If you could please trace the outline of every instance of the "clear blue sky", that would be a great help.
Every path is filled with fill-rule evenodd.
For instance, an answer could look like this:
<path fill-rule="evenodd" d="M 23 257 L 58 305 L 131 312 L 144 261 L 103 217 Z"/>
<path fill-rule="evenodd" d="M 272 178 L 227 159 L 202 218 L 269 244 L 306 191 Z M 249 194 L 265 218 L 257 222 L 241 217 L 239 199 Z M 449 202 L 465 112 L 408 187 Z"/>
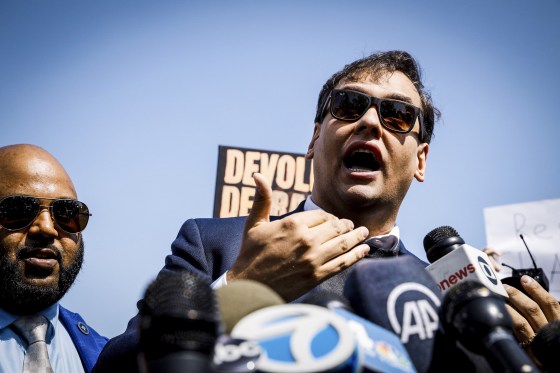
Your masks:
<path fill-rule="evenodd" d="M 312 132 L 316 99 L 323 82 L 347 63 L 378 50 L 406 49 L 419 60 L 426 84 L 443 115 L 430 148 L 426 183 L 414 183 L 403 205 L 398 220 L 405 245 L 419 256 L 425 258 L 422 241 L 426 233 L 439 225 L 452 225 L 473 247 L 485 246 L 484 207 L 560 197 L 560 88 L 560 2 L 556 0 L 528 1 L 404 1 L 400 0 L 358 1 L 131 1 L 30 1 L 7 0 L 0 2 L 0 144 L 33 143 L 48 149 L 62 162 L 73 179 L 80 199 L 89 205 L 93 215 L 85 233 L 86 259 L 83 271 L 62 304 L 82 314 L 99 332 L 111 337 L 124 331 L 127 322 L 136 312 L 136 302 L 162 266 L 180 226 L 187 218 L 212 216 L 218 145 L 304 153 Z"/>

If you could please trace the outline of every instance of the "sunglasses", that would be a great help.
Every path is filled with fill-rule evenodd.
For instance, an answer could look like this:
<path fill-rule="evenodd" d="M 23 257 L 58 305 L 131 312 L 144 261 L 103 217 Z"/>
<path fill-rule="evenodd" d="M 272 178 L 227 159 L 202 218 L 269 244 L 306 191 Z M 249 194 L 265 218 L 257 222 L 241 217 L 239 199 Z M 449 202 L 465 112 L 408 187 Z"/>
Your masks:
<path fill-rule="evenodd" d="M 422 113 L 421 109 L 402 101 L 391 99 L 384 99 L 370 96 L 358 91 L 339 89 L 333 89 L 330 94 L 322 111 L 322 116 L 330 101 L 330 112 L 333 117 L 339 120 L 353 122 L 359 119 L 374 105 L 377 111 L 379 119 L 383 127 L 390 131 L 398 133 L 409 133 L 413 128 L 417 118 L 420 118 L 420 137 L 422 133 L 423 123 Z"/>
<path fill-rule="evenodd" d="M 70 199 L 43 198 L 28 196 L 9 196 L 0 200 L 0 226 L 10 231 L 19 230 L 27 227 L 34 221 L 41 211 L 48 209 L 54 221 L 60 228 L 69 233 L 77 233 L 84 230 L 88 222 L 91 215 L 87 206 L 82 202 Z M 49 205 L 42 205 L 39 200 L 47 200 L 54 201 Z"/>

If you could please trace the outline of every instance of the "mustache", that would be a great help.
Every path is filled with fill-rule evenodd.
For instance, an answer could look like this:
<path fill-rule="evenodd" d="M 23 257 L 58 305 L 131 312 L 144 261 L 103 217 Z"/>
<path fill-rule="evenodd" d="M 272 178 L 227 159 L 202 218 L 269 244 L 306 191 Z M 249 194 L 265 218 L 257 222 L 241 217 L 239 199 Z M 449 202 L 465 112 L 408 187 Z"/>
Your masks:
<path fill-rule="evenodd" d="M 26 245 L 20 248 L 17 254 L 17 259 L 25 259 L 33 256 L 33 253 L 37 251 L 46 249 L 51 251 L 54 255 L 54 259 L 55 259 L 60 263 L 62 263 L 62 255 L 60 249 L 52 244 L 44 246 L 38 246 Z"/>

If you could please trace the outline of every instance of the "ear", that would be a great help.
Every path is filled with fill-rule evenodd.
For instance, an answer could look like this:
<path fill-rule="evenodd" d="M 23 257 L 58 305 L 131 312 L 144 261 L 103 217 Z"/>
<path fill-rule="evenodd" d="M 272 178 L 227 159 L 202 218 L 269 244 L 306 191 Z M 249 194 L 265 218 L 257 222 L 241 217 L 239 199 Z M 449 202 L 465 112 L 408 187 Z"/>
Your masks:
<path fill-rule="evenodd" d="M 319 137 L 320 133 L 320 128 L 321 124 L 319 123 L 315 123 L 313 134 L 312 138 L 309 144 L 307 154 L 306 152 L 305 158 L 309 160 L 313 159 L 314 153 L 314 147 L 316 142 Z"/>
<path fill-rule="evenodd" d="M 427 159 L 429 148 L 429 144 L 425 143 L 418 144 L 417 153 L 417 160 L 418 164 L 414 176 L 418 182 L 423 182 L 425 179 L 425 175 Z"/>

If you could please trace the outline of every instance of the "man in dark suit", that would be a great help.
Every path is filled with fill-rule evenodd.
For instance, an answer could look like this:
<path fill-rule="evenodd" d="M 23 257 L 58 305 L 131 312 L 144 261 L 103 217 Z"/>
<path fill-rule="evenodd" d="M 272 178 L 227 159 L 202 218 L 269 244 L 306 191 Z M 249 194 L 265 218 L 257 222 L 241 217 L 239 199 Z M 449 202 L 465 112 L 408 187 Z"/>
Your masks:
<path fill-rule="evenodd" d="M 281 217 L 270 217 L 271 187 L 261 174 L 254 174 L 257 191 L 249 217 L 214 219 L 194 219 L 186 221 L 172 245 L 172 250 L 161 273 L 185 269 L 198 273 L 218 287 L 238 279 L 252 279 L 267 285 L 288 301 L 295 301 L 320 285 L 339 292 L 347 269 L 366 256 L 378 257 L 402 255 L 411 255 L 400 241 L 396 221 L 398 210 L 413 180 L 424 181 L 429 144 L 436 117 L 440 115 L 423 86 L 419 68 L 411 55 L 401 51 L 391 51 L 372 55 L 347 65 L 328 80 L 320 92 L 313 134 L 306 157 L 313 160 L 314 182 L 311 196 L 294 211 Z M 138 316 L 130 321 L 125 333 L 111 340 L 99 358 L 99 371 L 116 371 L 129 368 L 134 359 L 138 341 Z"/>
<path fill-rule="evenodd" d="M 58 302 L 72 285 L 81 268 L 84 252 L 82 231 L 86 226 L 90 215 L 86 205 L 78 201 L 73 183 L 60 163 L 44 149 L 33 145 L 20 144 L 0 147 L 0 372 L 22 372 L 24 368 L 36 372 L 30 359 L 39 344 L 31 343 L 23 330 L 27 327 L 21 320 L 39 320 L 45 331 L 40 339 L 45 342 L 48 359 L 41 362 L 41 371 L 48 372 L 49 364 L 53 372 L 90 372 L 108 338 L 101 336 L 78 315 L 62 307 Z"/>

